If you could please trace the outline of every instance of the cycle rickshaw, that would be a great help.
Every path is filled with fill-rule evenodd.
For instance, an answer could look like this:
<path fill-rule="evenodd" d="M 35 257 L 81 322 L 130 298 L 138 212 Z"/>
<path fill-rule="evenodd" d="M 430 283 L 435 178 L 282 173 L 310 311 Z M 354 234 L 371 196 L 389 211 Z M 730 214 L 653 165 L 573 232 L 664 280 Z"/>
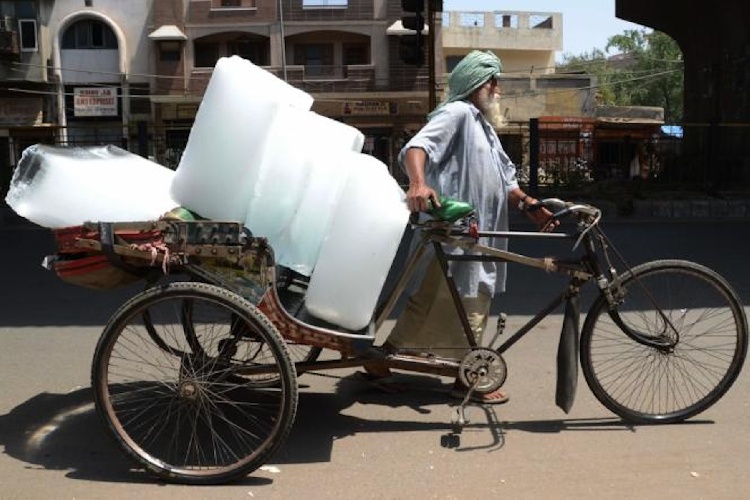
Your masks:
<path fill-rule="evenodd" d="M 228 482 L 244 476 L 266 463 L 288 436 L 296 415 L 298 400 L 297 376 L 308 371 L 360 366 L 374 361 L 395 369 L 458 377 L 473 392 L 488 393 L 503 385 L 508 371 L 502 354 L 561 304 L 565 306 L 564 334 L 596 399 L 626 421 L 650 424 L 679 422 L 706 410 L 726 393 L 740 373 L 747 351 L 747 322 L 741 301 L 727 281 L 706 266 L 682 260 L 656 260 L 630 268 L 600 227 L 601 212 L 593 206 L 549 199 L 540 201 L 559 220 L 571 220 L 570 229 L 553 233 L 483 232 L 473 222 L 470 208 L 452 216 L 413 224 L 422 240 L 395 285 L 365 330 L 353 332 L 306 318 L 304 306 L 305 281 L 278 269 L 266 239 L 249 235 L 239 223 L 168 220 L 131 223 L 92 223 L 65 231 L 58 239 L 60 264 L 73 263 L 82 255 L 101 260 L 102 266 L 129 279 L 144 279 L 151 284 L 120 307 L 110 319 L 96 346 L 91 373 L 96 408 L 106 428 L 123 450 L 148 471 L 169 481 L 197 484 Z M 495 348 L 477 346 L 447 267 L 449 261 L 462 259 L 496 259 L 562 274 L 569 278 L 561 293 L 526 324 Z M 443 270 L 467 338 L 468 353 L 461 360 L 431 355 L 385 354 L 373 347 L 377 331 L 392 311 L 423 253 L 432 246 Z M 574 250 L 566 259 L 528 256 L 481 245 L 479 237 L 568 239 Z M 577 299 L 582 286 L 592 283 L 597 295 L 579 329 Z M 456 409 L 454 424 L 460 431 L 469 394 Z M 472 252 L 460 257 L 445 252 L 443 245 L 460 246 Z M 339 351 L 340 359 L 317 360 L 323 348 Z M 166 274 L 188 278 L 163 280 Z"/>

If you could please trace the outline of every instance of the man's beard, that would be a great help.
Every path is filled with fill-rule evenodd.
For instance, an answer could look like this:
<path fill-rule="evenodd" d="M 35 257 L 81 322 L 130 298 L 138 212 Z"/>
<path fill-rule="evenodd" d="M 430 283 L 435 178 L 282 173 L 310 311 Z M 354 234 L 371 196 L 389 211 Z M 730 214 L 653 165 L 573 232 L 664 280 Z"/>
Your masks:
<path fill-rule="evenodd" d="M 500 96 L 496 94 L 492 94 L 482 98 L 479 100 L 478 107 L 487 121 L 496 129 L 502 128 L 507 125 L 507 121 L 501 109 Z"/>

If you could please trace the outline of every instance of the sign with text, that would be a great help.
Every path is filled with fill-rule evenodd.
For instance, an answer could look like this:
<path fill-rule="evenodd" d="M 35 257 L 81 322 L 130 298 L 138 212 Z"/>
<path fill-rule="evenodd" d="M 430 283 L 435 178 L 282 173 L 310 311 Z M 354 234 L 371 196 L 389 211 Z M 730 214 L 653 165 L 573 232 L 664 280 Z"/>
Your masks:
<path fill-rule="evenodd" d="M 37 126 L 42 123 L 43 113 L 43 101 L 42 97 L 24 98 L 13 97 L 15 98 L 0 98 L 0 125 L 7 126 L 20 126 L 24 125 Z"/>
<path fill-rule="evenodd" d="M 384 115 L 395 114 L 397 111 L 396 103 L 385 101 L 364 100 L 362 101 L 348 101 L 343 104 L 343 115 Z"/>
<path fill-rule="evenodd" d="M 74 116 L 79 117 L 108 116 L 118 116 L 117 87 L 80 87 L 74 89 Z"/>

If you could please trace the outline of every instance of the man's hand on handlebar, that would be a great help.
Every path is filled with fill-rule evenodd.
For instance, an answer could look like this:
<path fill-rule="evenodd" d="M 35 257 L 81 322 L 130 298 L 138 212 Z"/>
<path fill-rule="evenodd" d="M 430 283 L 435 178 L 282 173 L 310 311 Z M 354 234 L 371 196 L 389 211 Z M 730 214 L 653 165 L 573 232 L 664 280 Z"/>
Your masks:
<path fill-rule="evenodd" d="M 541 232 L 553 232 L 560 224 L 559 220 L 552 215 L 554 214 L 538 201 L 528 204 L 524 210 L 526 214 L 536 225 Z"/>
<path fill-rule="evenodd" d="M 407 206 L 411 212 L 426 212 L 431 208 L 430 199 L 436 208 L 440 206 L 437 192 L 425 184 L 413 183 L 415 184 L 410 184 L 406 196 Z"/>

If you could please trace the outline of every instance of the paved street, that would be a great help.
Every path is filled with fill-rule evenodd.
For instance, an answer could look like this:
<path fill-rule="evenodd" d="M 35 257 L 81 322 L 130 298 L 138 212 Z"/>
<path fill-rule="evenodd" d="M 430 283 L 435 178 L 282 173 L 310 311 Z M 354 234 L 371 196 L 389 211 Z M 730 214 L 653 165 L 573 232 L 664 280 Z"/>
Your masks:
<path fill-rule="evenodd" d="M 133 469 L 101 428 L 91 401 L 89 373 L 92 353 L 104 321 L 139 287 L 102 293 L 66 285 L 38 265 L 43 255 L 54 250 L 48 231 L 19 227 L 0 229 L 2 276 L 0 299 L 0 499 L 51 498 L 97 499 L 102 498 L 323 498 L 548 498 L 737 499 L 750 497 L 750 435 L 746 428 L 750 405 L 750 371 L 744 370 L 734 387 L 717 405 L 687 423 L 670 426 L 633 426 L 623 423 L 595 400 L 581 377 L 575 406 L 567 415 L 554 405 L 556 348 L 561 320 L 559 314 L 547 319 L 508 353 L 509 377 L 506 387 L 513 397 L 507 405 L 484 410 L 474 407 L 469 414 L 472 423 L 464 432 L 458 447 L 444 447 L 450 429 L 451 401 L 445 393 L 449 380 L 403 373 L 399 377 L 412 387 L 406 395 L 384 395 L 351 379 L 352 369 L 301 375 L 300 406 L 296 424 L 285 446 L 265 467 L 240 482 L 218 487 L 167 486 Z M 606 225 L 610 237 L 632 264 L 653 258 L 687 258 L 709 265 L 728 279 L 750 305 L 750 267 L 746 263 L 750 233 L 747 221 L 648 222 L 618 221 Z M 498 300 L 494 310 L 510 314 L 509 329 L 521 324 L 553 295 L 562 281 L 537 271 L 511 268 L 507 295 Z M 514 251 L 545 255 L 549 251 L 525 242 L 511 246 Z"/>

